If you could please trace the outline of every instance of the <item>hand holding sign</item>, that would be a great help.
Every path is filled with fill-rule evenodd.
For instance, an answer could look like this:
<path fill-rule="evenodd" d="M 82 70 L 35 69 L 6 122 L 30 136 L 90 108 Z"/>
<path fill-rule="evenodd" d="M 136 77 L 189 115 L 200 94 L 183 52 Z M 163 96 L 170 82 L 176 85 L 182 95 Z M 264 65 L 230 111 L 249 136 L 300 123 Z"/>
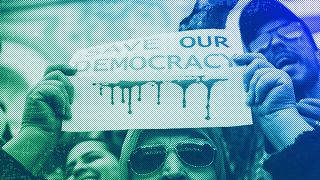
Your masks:
<path fill-rule="evenodd" d="M 299 113 L 296 107 L 296 101 L 292 81 L 289 75 L 285 72 L 276 68 L 265 59 L 264 55 L 252 53 L 254 54 L 247 54 L 239 56 L 234 59 L 237 64 L 242 65 L 248 65 L 243 76 L 243 80 L 245 89 L 248 93 L 247 99 L 247 103 L 252 109 L 254 119 L 269 140 L 277 150 L 281 150 L 289 145 L 293 144 L 297 136 L 304 131 L 313 130 L 305 121 Z"/>
<path fill-rule="evenodd" d="M 23 116 L 22 126 L 22 130 L 26 127 L 37 127 L 47 132 L 60 132 L 61 128 L 61 124 L 63 119 L 71 119 L 71 104 L 73 101 L 74 91 L 74 87 L 66 76 L 67 75 L 75 75 L 76 71 L 74 68 L 67 65 L 52 65 L 47 68 L 44 78 L 31 90 L 27 96 L 26 101 L 25 110 Z"/>
<path fill-rule="evenodd" d="M 293 86 L 290 76 L 285 72 L 281 70 L 277 69 L 270 63 L 266 59 L 262 54 L 248 53 L 249 54 L 240 55 L 234 59 L 237 64 L 242 65 L 248 65 L 245 70 L 243 77 L 243 81 L 246 93 L 248 92 L 247 100 L 246 101 L 247 105 L 251 106 L 256 115 L 261 116 L 266 116 L 281 110 L 289 108 L 295 107 L 295 98 Z"/>
<path fill-rule="evenodd" d="M 38 175 L 38 173 L 43 167 L 48 157 L 58 141 L 61 130 L 61 124 L 63 119 L 71 119 L 71 111 L 70 104 L 72 103 L 74 91 L 73 86 L 65 75 L 74 75 L 77 71 L 73 68 L 66 65 L 53 65 L 48 68 L 43 79 L 30 91 L 26 98 L 26 103 L 22 123 L 22 127 L 18 134 L 14 137 L 2 147 L 3 150 L 14 158 L 28 170 L 34 174 Z"/>
<path fill-rule="evenodd" d="M 320 127 L 320 99 L 312 98 L 307 98 L 300 100 L 297 104 L 297 108 L 300 114 L 306 117 L 306 119 L 305 119 L 309 124 L 315 128 L 319 129 Z"/>
<path fill-rule="evenodd" d="M 297 107 L 300 113 L 305 116 L 318 120 L 320 120 L 320 99 L 312 98 L 306 98 L 301 100 L 297 103 Z"/>

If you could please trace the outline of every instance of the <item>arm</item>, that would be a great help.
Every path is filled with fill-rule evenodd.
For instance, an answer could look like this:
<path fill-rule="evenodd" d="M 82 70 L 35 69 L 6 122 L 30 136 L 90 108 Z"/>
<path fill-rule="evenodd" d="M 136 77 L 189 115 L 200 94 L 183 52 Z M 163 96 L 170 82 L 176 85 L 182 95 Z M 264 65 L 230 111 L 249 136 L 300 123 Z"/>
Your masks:
<path fill-rule="evenodd" d="M 290 180 L 299 179 L 303 179 L 310 180 L 319 179 L 320 177 L 319 165 L 320 159 L 319 150 L 320 152 L 320 133 L 316 131 L 309 131 L 299 135 L 294 144 L 285 148 L 281 152 L 273 154 L 271 157 L 264 162 L 264 169 L 271 173 L 274 179 L 292 179 Z"/>
<path fill-rule="evenodd" d="M 22 123 L 22 127 L 18 135 L 14 136 L 11 140 L 2 147 L 5 152 L 10 155 L 23 165 L 24 167 L 36 176 L 40 168 L 58 141 L 61 131 L 62 120 L 71 118 L 71 104 L 73 100 L 74 89 L 71 83 L 65 75 L 75 75 L 76 70 L 68 66 L 52 66 L 47 69 L 45 77 L 29 92 L 26 98 L 25 110 L 24 111 Z"/>

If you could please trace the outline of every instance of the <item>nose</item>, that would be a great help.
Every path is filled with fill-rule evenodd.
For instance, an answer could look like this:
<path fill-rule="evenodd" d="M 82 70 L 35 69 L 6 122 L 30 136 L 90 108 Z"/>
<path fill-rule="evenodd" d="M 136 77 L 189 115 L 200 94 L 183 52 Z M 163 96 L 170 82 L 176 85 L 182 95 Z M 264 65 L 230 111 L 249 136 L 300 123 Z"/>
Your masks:
<path fill-rule="evenodd" d="M 77 162 L 77 163 L 74 167 L 73 172 L 72 174 L 74 178 L 77 178 L 81 176 L 86 170 L 87 168 L 88 170 L 87 164 L 86 164 L 82 162 Z"/>
<path fill-rule="evenodd" d="M 182 180 L 186 179 L 186 168 L 174 151 L 169 151 L 168 154 L 163 166 L 163 179 L 166 180 L 166 179 L 170 180 L 177 179 Z"/>
<path fill-rule="evenodd" d="M 277 35 L 273 35 L 271 40 L 270 45 L 271 51 L 274 53 L 278 53 L 276 52 L 281 51 L 286 48 L 286 44 L 282 38 Z"/>

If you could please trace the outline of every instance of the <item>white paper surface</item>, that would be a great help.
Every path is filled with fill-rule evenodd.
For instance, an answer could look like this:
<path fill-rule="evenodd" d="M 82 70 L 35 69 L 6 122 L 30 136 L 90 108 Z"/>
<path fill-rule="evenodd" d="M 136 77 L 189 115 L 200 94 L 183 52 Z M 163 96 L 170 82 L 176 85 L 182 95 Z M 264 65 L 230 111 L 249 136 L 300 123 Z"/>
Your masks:
<path fill-rule="evenodd" d="M 243 53 L 240 37 L 236 37 L 232 31 L 212 29 L 208 30 L 197 30 L 165 34 L 92 47 L 78 51 L 71 60 L 70 64 L 78 68 L 78 74 L 74 77 L 70 78 L 75 87 L 75 100 L 72 106 L 73 119 L 69 121 L 64 121 L 62 129 L 66 131 L 88 131 L 134 129 L 190 128 L 209 127 L 226 127 L 252 124 L 250 108 L 245 105 L 246 94 L 243 88 L 242 81 L 243 67 L 237 67 L 231 59 L 234 55 Z"/>

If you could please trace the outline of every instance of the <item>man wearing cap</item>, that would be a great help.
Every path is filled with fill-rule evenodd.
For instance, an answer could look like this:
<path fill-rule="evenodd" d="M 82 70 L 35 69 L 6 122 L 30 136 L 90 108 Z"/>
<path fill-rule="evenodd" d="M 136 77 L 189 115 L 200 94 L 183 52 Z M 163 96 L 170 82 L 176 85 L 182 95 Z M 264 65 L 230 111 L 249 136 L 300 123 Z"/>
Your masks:
<path fill-rule="evenodd" d="M 306 24 L 278 1 L 273 0 L 267 1 L 257 0 L 253 0 L 244 8 L 240 18 L 240 30 L 245 48 L 250 53 L 240 56 L 235 59 L 235 63 L 247 65 L 244 75 L 244 81 L 245 89 L 248 93 L 247 104 L 251 106 L 254 114 L 254 123 L 258 124 L 275 149 L 281 152 L 272 155 L 264 164 L 265 169 L 272 173 L 274 179 L 319 179 L 320 175 L 320 171 L 318 165 L 320 160 L 320 156 L 315 154 L 320 150 L 319 140 L 320 141 L 319 127 L 320 111 L 320 76 L 319 51 Z"/>

